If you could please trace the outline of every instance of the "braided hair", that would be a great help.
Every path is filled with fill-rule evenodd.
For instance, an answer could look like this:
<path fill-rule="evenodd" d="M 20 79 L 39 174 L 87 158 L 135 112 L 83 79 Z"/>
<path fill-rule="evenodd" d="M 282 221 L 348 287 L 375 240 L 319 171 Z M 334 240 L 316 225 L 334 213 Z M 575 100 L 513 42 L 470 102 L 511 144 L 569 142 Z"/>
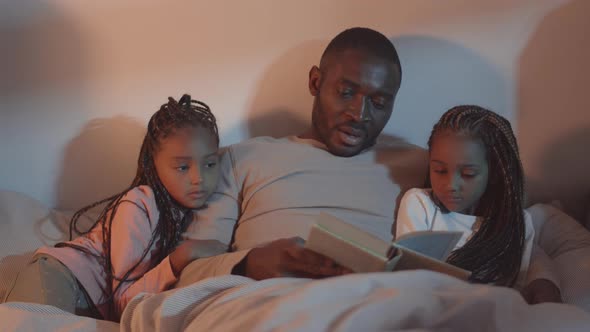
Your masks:
<path fill-rule="evenodd" d="M 114 294 L 124 282 L 133 281 L 139 278 L 129 278 L 144 259 L 155 243 L 159 250 L 151 263 L 150 269 L 158 264 L 175 249 L 180 240 L 181 234 L 185 231 L 193 216 L 191 210 L 182 206 L 173 199 L 162 183 L 157 173 L 154 162 L 154 157 L 162 141 L 178 130 L 188 127 L 201 127 L 209 130 L 219 145 L 219 138 L 216 120 L 209 107 L 204 103 L 196 100 L 192 100 L 190 95 L 184 94 L 178 102 L 169 96 L 167 103 L 161 106 L 159 110 L 153 114 L 149 121 L 147 131 L 143 141 L 139 155 L 136 175 L 129 187 L 119 193 L 84 207 L 77 211 L 72 217 L 69 228 L 69 239 L 72 240 L 74 231 L 81 235 L 87 235 L 96 227 L 102 227 L 103 243 L 103 255 L 97 256 L 84 248 L 68 242 L 57 243 L 55 247 L 70 247 L 84 252 L 97 258 L 104 267 L 107 277 L 108 297 L 105 302 L 110 302 L 110 310 L 113 310 L 112 301 Z M 119 205 L 124 202 L 135 204 L 145 215 L 150 223 L 152 222 L 146 210 L 134 202 L 124 199 L 125 195 L 134 188 L 142 185 L 148 186 L 153 190 L 157 207 L 159 211 L 159 219 L 148 245 L 144 251 L 140 260 L 119 278 L 113 275 L 111 260 L 111 226 Z M 78 219 L 88 211 L 106 203 L 99 216 L 92 226 L 86 230 L 78 230 Z M 119 281 L 118 287 L 112 289 L 113 279 Z"/>
<path fill-rule="evenodd" d="M 434 127 L 428 142 L 431 151 L 433 142 L 440 133 L 450 132 L 467 136 L 481 141 L 485 147 L 490 172 L 486 189 L 475 209 L 475 215 L 482 217 L 481 225 L 464 246 L 452 252 L 447 262 L 472 272 L 472 281 L 477 282 L 511 286 L 515 283 L 520 267 L 524 245 L 525 229 L 523 209 L 524 175 L 516 140 L 509 121 L 495 113 L 475 105 L 461 105 L 453 108 L 446 112 Z M 434 201 L 443 213 L 448 211 L 432 193 Z M 426 186 L 431 187 L 429 178 Z"/>

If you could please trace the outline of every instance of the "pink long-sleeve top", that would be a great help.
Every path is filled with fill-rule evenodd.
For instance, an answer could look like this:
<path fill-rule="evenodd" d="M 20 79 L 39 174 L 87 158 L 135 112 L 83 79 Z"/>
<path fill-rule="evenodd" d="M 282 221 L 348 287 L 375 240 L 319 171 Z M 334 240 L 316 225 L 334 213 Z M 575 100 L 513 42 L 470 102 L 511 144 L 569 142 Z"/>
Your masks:
<path fill-rule="evenodd" d="M 121 286 L 115 293 L 113 299 L 116 318 L 108 309 L 108 278 L 99 258 L 94 256 L 104 257 L 103 242 L 103 231 L 100 223 L 88 234 L 75 239 L 69 243 L 86 248 L 93 256 L 76 249 L 68 247 L 43 247 L 37 250 L 37 254 L 45 254 L 56 258 L 67 267 L 78 280 L 105 319 L 118 320 L 128 302 L 137 294 L 143 292 L 155 293 L 164 291 L 171 287 L 177 280 L 170 263 L 169 255 L 151 269 L 153 259 L 157 258 L 160 249 L 156 245 L 157 240 L 151 245 L 146 255 L 134 271 Z M 119 283 L 118 279 L 122 278 L 133 266 L 139 262 L 146 249 L 150 244 L 150 240 L 157 224 L 159 215 L 153 191 L 149 186 L 138 186 L 130 191 L 123 197 L 114 217 L 111 227 L 111 261 L 114 278 L 111 287 L 115 290 Z"/>

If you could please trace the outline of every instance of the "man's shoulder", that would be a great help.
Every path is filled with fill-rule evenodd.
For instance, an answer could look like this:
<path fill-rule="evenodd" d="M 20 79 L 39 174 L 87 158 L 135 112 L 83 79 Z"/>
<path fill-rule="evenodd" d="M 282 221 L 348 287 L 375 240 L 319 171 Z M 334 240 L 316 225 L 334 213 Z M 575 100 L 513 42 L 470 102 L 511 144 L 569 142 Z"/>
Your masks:
<path fill-rule="evenodd" d="M 237 143 L 235 143 L 229 146 L 230 147 L 238 149 L 241 148 L 253 147 L 261 145 L 278 144 L 282 144 L 286 142 L 284 141 L 289 141 L 287 137 L 277 138 L 269 136 L 261 136 L 257 137 L 253 137 Z"/>
<path fill-rule="evenodd" d="M 275 151 L 280 151 L 288 146 L 288 145 L 293 144 L 289 137 L 277 138 L 267 136 L 258 137 L 250 138 L 240 142 L 232 144 L 221 149 L 225 153 L 229 151 L 234 155 L 241 156 L 262 153 L 266 154 Z"/>
<path fill-rule="evenodd" d="M 402 155 L 423 161 L 428 158 L 428 150 L 424 148 L 417 145 L 413 144 L 402 138 L 387 135 L 379 136 L 379 139 L 373 148 L 377 152 L 386 155 L 390 154 L 397 157 L 400 155 Z"/>
<path fill-rule="evenodd" d="M 428 171 L 428 151 L 421 147 L 410 143 L 405 140 L 398 138 L 389 136 L 381 137 L 373 149 L 377 161 L 390 169 L 391 174 L 395 177 L 395 181 L 399 184 L 403 191 L 413 188 L 423 186 L 427 177 Z"/>

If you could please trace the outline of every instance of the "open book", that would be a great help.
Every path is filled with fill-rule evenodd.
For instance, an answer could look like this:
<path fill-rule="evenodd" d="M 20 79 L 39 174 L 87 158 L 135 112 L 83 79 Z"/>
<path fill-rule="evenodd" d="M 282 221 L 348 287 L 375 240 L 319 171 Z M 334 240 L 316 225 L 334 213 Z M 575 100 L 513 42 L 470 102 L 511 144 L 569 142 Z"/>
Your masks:
<path fill-rule="evenodd" d="M 312 228 L 304 247 L 331 258 L 336 262 L 357 272 L 372 272 L 423 269 L 444 273 L 465 280 L 469 278 L 470 272 L 446 263 L 445 261 L 462 236 L 462 232 L 438 231 L 423 231 L 406 234 L 399 237 L 392 243 L 384 241 L 341 220 L 328 214 L 321 213 L 318 221 Z"/>

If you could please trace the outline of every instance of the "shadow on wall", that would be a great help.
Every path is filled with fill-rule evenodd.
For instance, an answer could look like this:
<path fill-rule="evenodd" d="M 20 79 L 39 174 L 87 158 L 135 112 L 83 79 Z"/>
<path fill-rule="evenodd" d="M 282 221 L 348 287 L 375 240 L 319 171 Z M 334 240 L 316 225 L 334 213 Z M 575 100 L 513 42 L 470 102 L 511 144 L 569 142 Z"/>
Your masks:
<path fill-rule="evenodd" d="M 590 156 L 588 148 L 590 144 L 590 100 L 587 96 L 587 91 L 590 86 L 590 23 L 590 1 L 578 0 L 556 9 L 542 20 L 520 57 L 520 64 L 518 85 L 519 101 L 518 137 L 525 170 L 529 175 L 529 189 L 531 202 L 546 201 L 556 199 L 561 200 L 566 211 L 578 220 L 583 220 L 590 200 Z"/>
<path fill-rule="evenodd" d="M 11 157 L 2 160 L 0 167 L 0 188 L 25 193 L 49 205 L 54 205 L 54 193 L 55 175 L 60 161 L 55 150 L 67 141 L 66 129 L 70 126 L 75 126 L 86 116 L 89 108 L 87 94 L 88 73 L 86 69 L 86 51 L 83 37 L 76 23 L 58 6 L 49 1 L 37 0 L 0 1 L 0 44 L 2 48 L 0 55 L 0 153 Z"/>
<path fill-rule="evenodd" d="M 61 209 L 74 210 L 124 190 L 132 181 L 135 175 L 139 151 L 146 129 L 135 119 L 123 116 L 118 116 L 113 118 L 92 120 L 83 128 L 79 135 L 70 141 L 65 150 L 61 172 L 58 179 L 56 191 L 58 195 L 57 207 Z"/>
<path fill-rule="evenodd" d="M 306 130 L 311 122 L 312 98 L 308 89 L 308 73 L 313 65 L 319 65 L 320 57 L 328 41 L 308 41 L 287 51 L 269 66 L 259 81 L 257 92 L 252 99 L 251 107 L 247 116 L 248 137 L 265 136 L 280 137 L 299 134 Z"/>
<path fill-rule="evenodd" d="M 45 1 L 4 1 L 0 2 L 0 41 L 2 48 L 0 66 L 0 96 L 7 96 L 51 91 L 79 86 L 84 75 L 82 39 L 73 25 L 66 17 Z"/>
<path fill-rule="evenodd" d="M 490 109 L 511 119 L 512 117 L 506 79 L 499 70 L 477 53 L 457 43 L 428 36 L 412 35 L 391 38 L 397 50 L 401 62 L 403 75 L 401 87 L 397 97 L 393 113 L 385 131 L 398 135 L 417 145 L 425 146 L 433 126 L 444 112 L 454 106 L 462 104 L 477 104 Z"/>

